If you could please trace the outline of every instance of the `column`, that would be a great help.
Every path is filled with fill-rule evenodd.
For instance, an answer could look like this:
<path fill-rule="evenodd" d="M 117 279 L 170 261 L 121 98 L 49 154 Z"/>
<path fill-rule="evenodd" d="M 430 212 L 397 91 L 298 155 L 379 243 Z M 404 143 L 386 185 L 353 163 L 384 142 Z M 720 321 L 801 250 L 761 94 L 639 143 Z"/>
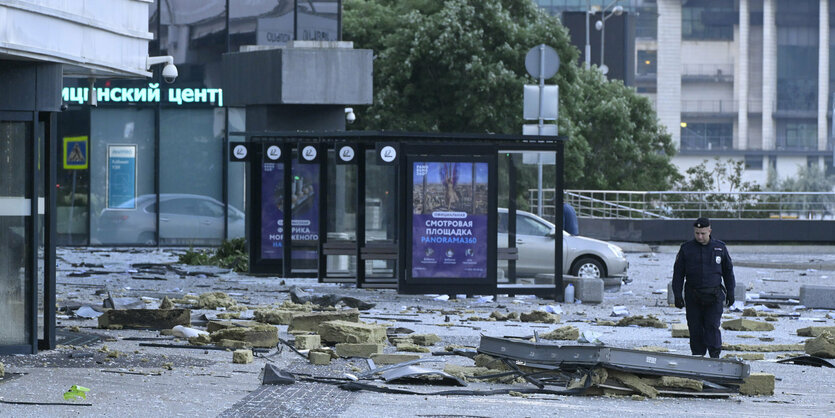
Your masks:
<path fill-rule="evenodd" d="M 657 103 L 656 108 L 659 119 L 671 134 L 675 147 L 680 149 L 681 94 L 681 0 L 658 0 L 658 22 Z"/>
<path fill-rule="evenodd" d="M 818 114 L 817 118 L 818 138 L 818 150 L 826 150 L 828 134 L 828 127 L 827 112 L 829 104 L 828 98 L 829 94 L 829 13 L 828 0 L 820 0 L 819 19 L 819 40 L 818 93 Z"/>
<path fill-rule="evenodd" d="M 775 128 L 772 114 L 775 108 L 777 76 L 776 59 L 777 52 L 776 37 L 776 25 L 775 18 L 776 0 L 764 0 L 763 21 L 763 87 L 762 101 L 763 105 L 762 114 L 762 148 L 765 150 L 775 149 L 776 144 L 775 139 Z"/>
<path fill-rule="evenodd" d="M 736 145 L 736 149 L 745 150 L 748 148 L 748 97 L 749 93 L 748 78 L 749 73 L 748 66 L 749 62 L 748 51 L 749 44 L 750 16 L 748 0 L 740 0 L 739 9 L 739 37 L 738 62 L 735 81 L 737 83 L 738 121 L 738 140 Z"/>

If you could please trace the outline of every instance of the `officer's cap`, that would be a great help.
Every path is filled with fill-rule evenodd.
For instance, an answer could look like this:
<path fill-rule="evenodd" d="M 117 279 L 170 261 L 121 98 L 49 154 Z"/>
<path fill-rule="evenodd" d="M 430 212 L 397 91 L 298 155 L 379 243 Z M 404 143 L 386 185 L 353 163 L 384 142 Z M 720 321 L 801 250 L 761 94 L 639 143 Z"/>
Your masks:
<path fill-rule="evenodd" d="M 697 228 L 702 228 L 709 227 L 710 223 L 709 219 L 704 217 L 700 217 L 694 222 L 693 226 Z"/>

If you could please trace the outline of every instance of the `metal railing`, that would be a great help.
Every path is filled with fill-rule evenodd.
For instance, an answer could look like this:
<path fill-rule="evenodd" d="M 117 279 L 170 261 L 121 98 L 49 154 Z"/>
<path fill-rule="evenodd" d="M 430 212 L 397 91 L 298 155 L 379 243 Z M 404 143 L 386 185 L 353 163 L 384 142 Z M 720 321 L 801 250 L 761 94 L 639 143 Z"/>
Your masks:
<path fill-rule="evenodd" d="M 734 69 L 733 64 L 721 64 L 715 63 L 713 64 L 682 64 L 682 75 L 685 76 L 713 77 L 726 78 L 732 78 L 734 74 Z"/>
<path fill-rule="evenodd" d="M 565 190 L 564 201 L 572 205 L 579 217 L 618 219 L 684 219 L 704 216 L 721 219 L 778 219 L 831 220 L 835 219 L 835 192 L 706 192 L 650 191 Z M 543 189 L 543 218 L 553 220 L 556 212 L 554 205 L 554 189 Z M 537 189 L 529 189 L 529 203 L 532 213 L 537 211 Z"/>

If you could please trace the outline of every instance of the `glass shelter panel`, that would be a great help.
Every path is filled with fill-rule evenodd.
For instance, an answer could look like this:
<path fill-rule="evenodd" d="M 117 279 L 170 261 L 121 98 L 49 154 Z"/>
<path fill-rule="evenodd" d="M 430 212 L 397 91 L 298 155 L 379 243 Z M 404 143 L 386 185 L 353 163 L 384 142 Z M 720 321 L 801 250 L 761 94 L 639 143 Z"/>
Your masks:
<path fill-rule="evenodd" d="M 327 243 L 343 242 L 356 244 L 357 196 L 358 191 L 357 186 L 358 166 L 354 164 L 336 164 L 336 153 L 333 149 L 328 152 L 328 195 L 327 218 L 328 222 L 327 229 L 328 233 L 327 238 Z M 356 276 L 356 255 L 342 255 L 326 255 L 327 271 L 329 276 Z"/>
<path fill-rule="evenodd" d="M 31 283 L 26 267 L 27 226 L 31 219 L 31 203 L 26 195 L 27 177 L 31 170 L 27 149 L 27 140 L 30 136 L 30 124 L 26 122 L 0 122 L 0 316 L 3 320 L 0 324 L 0 348 L 5 345 L 21 345 L 30 343 L 31 333 L 30 301 Z"/>
<path fill-rule="evenodd" d="M 225 210 L 222 194 L 222 167 L 223 139 L 225 128 L 225 112 L 221 109 L 164 109 L 160 115 L 160 193 L 159 214 L 160 226 L 159 235 L 160 245 L 217 245 L 224 239 Z M 242 219 L 229 225 L 237 229 L 229 233 L 239 236 L 245 234 Z M 191 122 L 182 123 L 183 119 Z"/>
<path fill-rule="evenodd" d="M 373 245 L 396 245 L 399 239 L 396 221 L 397 200 L 396 193 L 396 166 L 376 164 L 375 150 L 366 150 L 366 177 L 365 222 L 366 246 Z M 368 277 L 392 277 L 396 266 L 396 260 L 366 260 L 366 271 Z"/>
<path fill-rule="evenodd" d="M 100 109 L 91 113 L 91 142 L 90 169 L 91 195 L 90 208 L 91 218 L 90 227 L 91 243 L 107 245 L 132 244 L 156 245 L 156 195 L 154 191 L 154 164 L 155 156 L 154 133 L 154 111 L 150 109 L 125 108 L 121 109 Z"/>

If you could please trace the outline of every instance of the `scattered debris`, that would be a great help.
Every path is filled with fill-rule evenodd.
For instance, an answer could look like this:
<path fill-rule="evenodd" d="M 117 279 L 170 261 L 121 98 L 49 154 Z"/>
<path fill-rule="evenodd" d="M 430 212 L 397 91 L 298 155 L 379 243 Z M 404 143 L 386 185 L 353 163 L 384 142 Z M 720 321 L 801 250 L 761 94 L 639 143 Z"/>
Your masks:
<path fill-rule="evenodd" d="M 423 346 L 431 346 L 441 341 L 441 339 L 438 335 L 434 334 L 413 334 L 409 336 L 412 342 L 415 344 Z"/>
<path fill-rule="evenodd" d="M 416 365 L 404 365 L 387 370 L 380 373 L 380 377 L 387 382 L 398 382 L 407 383 L 411 381 L 417 380 L 425 382 L 430 381 L 434 384 L 442 384 L 449 385 L 466 386 L 466 383 L 457 377 L 440 370 L 427 368 Z"/>
<path fill-rule="evenodd" d="M 271 325 L 263 324 L 259 324 L 251 327 L 247 327 L 229 328 L 216 331 L 211 334 L 212 341 L 218 342 L 222 340 L 230 340 L 243 341 L 248 343 L 255 347 L 262 347 L 266 348 L 275 347 L 278 343 L 278 335 L 277 328 Z"/>
<path fill-rule="evenodd" d="M 671 336 L 674 338 L 689 338 L 689 327 L 685 324 L 671 324 Z"/>
<path fill-rule="evenodd" d="M 731 358 L 731 359 L 735 358 L 748 361 L 753 361 L 764 360 L 764 353 L 740 353 L 738 354 L 727 354 L 722 358 Z"/>
<path fill-rule="evenodd" d="M 511 312 L 505 313 L 498 311 L 493 311 L 489 316 L 497 321 L 520 321 L 520 314 L 517 312 Z"/>
<path fill-rule="evenodd" d="M 360 322 L 354 322 L 342 320 L 322 322 L 318 328 L 318 333 L 321 337 L 322 341 L 328 343 L 371 343 L 373 344 L 386 342 L 386 328 L 382 326 Z"/>
<path fill-rule="evenodd" d="M 722 322 L 722 328 L 727 330 L 740 331 L 771 331 L 775 329 L 773 324 L 745 319 L 740 318 L 728 321 Z"/>
<path fill-rule="evenodd" d="M 227 308 L 231 308 L 236 306 L 237 302 L 226 293 L 217 291 L 219 292 L 210 292 L 199 295 L 197 303 L 197 307 L 201 309 L 216 309 L 220 307 Z"/>
<path fill-rule="evenodd" d="M 271 363 L 266 363 L 264 368 L 262 381 L 262 385 L 292 384 L 296 381 L 295 377 L 292 373 L 278 369 L 278 367 Z"/>
<path fill-rule="evenodd" d="M 552 331 L 544 334 L 540 334 L 538 338 L 549 340 L 577 340 L 580 336 L 579 329 L 573 326 L 569 325 L 559 328 L 555 329 Z"/>
<path fill-rule="evenodd" d="M 293 316 L 287 331 L 294 331 L 299 330 L 317 332 L 321 324 L 330 321 L 359 322 L 359 310 L 349 310 L 330 312 L 319 312 L 303 313 Z"/>
<path fill-rule="evenodd" d="M 806 341 L 804 351 L 811 356 L 826 358 L 835 358 L 835 336 L 828 331 L 824 331 L 817 337 Z"/>
<path fill-rule="evenodd" d="M 649 315 L 645 316 L 641 315 L 635 316 L 630 316 L 623 318 L 617 322 L 616 326 L 625 326 L 636 325 L 642 327 L 667 328 L 667 325 L 665 323 L 653 315 Z"/>
<path fill-rule="evenodd" d="M 407 352 L 428 353 L 431 351 L 427 348 L 410 343 L 401 343 L 396 345 L 396 351 Z"/>
<path fill-rule="evenodd" d="M 376 364 L 388 365 L 400 363 L 408 361 L 420 359 L 420 356 L 415 354 L 384 354 L 372 354 L 371 359 Z"/>
<path fill-rule="evenodd" d="M 298 350 L 304 350 L 320 348 L 321 346 L 321 337 L 316 334 L 309 334 L 305 335 L 299 335 L 295 336 L 295 348 Z"/>
<path fill-rule="evenodd" d="M 254 317 L 255 321 L 276 325 L 289 325 L 297 311 L 278 309 L 262 309 L 254 311 Z"/>
<path fill-rule="evenodd" d="M 560 315 L 554 314 L 539 310 L 537 310 L 519 314 L 522 322 L 550 323 L 559 323 L 561 318 Z"/>
<path fill-rule="evenodd" d="M 238 364 L 247 364 L 252 363 L 254 359 L 253 352 L 247 349 L 238 349 L 233 352 L 233 363 Z"/>
<path fill-rule="evenodd" d="M 202 335 L 209 335 L 209 332 L 204 331 L 180 325 L 172 327 L 172 335 L 176 337 L 185 338 L 189 338 L 196 337 Z"/>
<path fill-rule="evenodd" d="M 744 395 L 754 396 L 759 395 L 773 395 L 775 384 L 775 375 L 764 373 L 751 373 L 739 387 L 739 392 Z"/>
<path fill-rule="evenodd" d="M 728 351 L 758 352 L 770 352 L 793 351 L 804 351 L 804 344 L 785 344 L 763 345 L 733 344 L 723 344 L 722 349 Z"/>
<path fill-rule="evenodd" d="M 341 343 L 337 343 L 334 348 L 337 355 L 344 358 L 354 357 L 365 358 L 370 358 L 375 354 L 379 354 L 383 352 L 384 344 L 363 344 Z"/>
<path fill-rule="evenodd" d="M 98 317 L 98 327 L 105 329 L 171 329 L 178 325 L 190 326 L 191 312 L 189 309 L 171 309 L 167 310 L 153 309 L 132 309 L 128 310 L 108 310 L 102 315 Z"/>
<path fill-rule="evenodd" d="M 310 351 L 308 354 L 308 358 L 311 364 L 318 365 L 325 365 L 329 364 L 331 360 L 331 356 L 329 353 L 317 351 Z"/>
<path fill-rule="evenodd" d="M 798 357 L 784 358 L 786 359 L 777 360 L 777 363 L 794 363 L 792 364 L 820 367 L 835 368 L 835 365 L 825 360 L 818 357 L 812 356 L 796 356 Z"/>
<path fill-rule="evenodd" d="M 797 335 L 807 337 L 816 337 L 820 336 L 824 332 L 829 332 L 835 336 L 835 327 L 825 327 L 809 326 L 811 327 L 801 328 L 797 330 Z"/>
<path fill-rule="evenodd" d="M 5 375 L 5 367 L 4 363 L 0 362 L 0 377 L 4 377 Z"/>
<path fill-rule="evenodd" d="M 629 315 L 629 313 L 625 306 L 614 306 L 612 312 L 610 316 L 616 316 L 614 317 L 621 316 L 625 316 Z"/>
<path fill-rule="evenodd" d="M 74 314 L 79 317 L 86 318 L 97 318 L 104 313 L 94 310 L 91 306 L 85 305 L 76 310 Z"/>
<path fill-rule="evenodd" d="M 169 309 L 173 309 L 174 307 L 174 303 L 167 297 L 169 296 L 165 296 L 160 304 L 159 309 L 167 310 Z"/>
<path fill-rule="evenodd" d="M 334 306 L 340 303 L 346 306 L 362 310 L 367 310 L 372 308 L 376 305 L 373 303 L 368 303 L 355 298 L 333 294 L 323 294 L 325 295 L 309 294 L 302 289 L 296 286 L 291 286 L 289 290 L 291 300 L 295 303 L 300 304 L 311 303 L 324 306 Z"/>

